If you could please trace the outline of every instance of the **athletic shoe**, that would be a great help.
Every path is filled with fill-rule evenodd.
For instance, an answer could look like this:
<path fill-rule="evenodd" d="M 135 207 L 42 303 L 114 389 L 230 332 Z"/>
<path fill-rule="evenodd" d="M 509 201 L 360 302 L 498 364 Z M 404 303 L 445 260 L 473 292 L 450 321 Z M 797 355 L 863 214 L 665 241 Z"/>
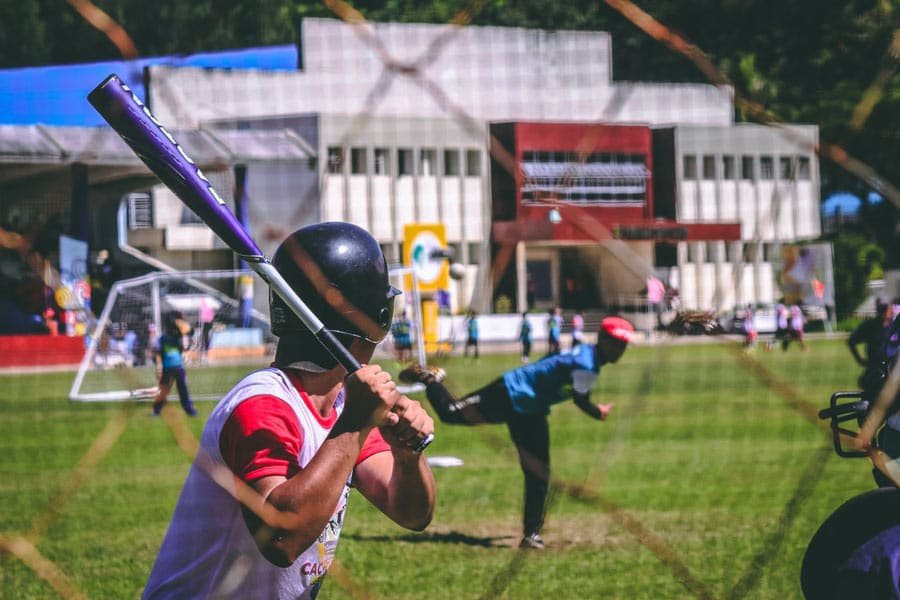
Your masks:
<path fill-rule="evenodd" d="M 545 549 L 545 544 L 541 537 L 538 533 L 532 533 L 532 534 L 525 536 L 521 541 L 519 545 L 519 549 Z"/>
<path fill-rule="evenodd" d="M 428 366 L 424 366 L 416 364 L 412 364 L 404 369 L 399 373 L 398 378 L 401 382 L 408 383 L 424 383 L 426 384 L 443 381 L 446 376 L 446 371 L 440 367 Z"/>

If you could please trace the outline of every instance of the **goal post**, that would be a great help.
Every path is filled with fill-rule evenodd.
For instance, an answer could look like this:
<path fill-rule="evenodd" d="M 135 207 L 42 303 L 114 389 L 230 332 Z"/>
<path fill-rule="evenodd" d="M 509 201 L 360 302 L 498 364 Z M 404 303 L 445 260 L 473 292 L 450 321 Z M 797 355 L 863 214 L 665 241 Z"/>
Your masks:
<path fill-rule="evenodd" d="M 276 338 L 271 334 L 267 315 L 252 308 L 252 298 L 241 306 L 241 278 L 252 276 L 246 270 L 209 270 L 205 271 L 162 271 L 116 282 L 99 317 L 87 336 L 86 350 L 70 389 L 69 398 L 74 401 L 117 401 L 152 398 L 157 392 L 156 372 L 152 353 L 167 313 L 177 310 L 193 328 L 185 340 L 185 363 L 192 397 L 200 400 L 219 398 L 233 381 L 224 381 L 221 372 L 223 367 L 242 363 L 263 365 L 272 355 Z"/>
<path fill-rule="evenodd" d="M 268 315 L 254 309 L 242 310 L 240 279 L 253 276 L 245 270 L 210 270 L 206 271 L 162 271 L 119 281 L 113 285 L 104 308 L 86 337 L 87 348 L 71 385 L 69 400 L 84 402 L 109 402 L 152 399 L 158 391 L 152 352 L 167 313 L 178 310 L 193 328 L 186 340 L 184 357 L 191 397 L 196 400 L 217 400 L 236 382 L 235 365 L 259 367 L 271 363 L 277 338 L 271 334 Z M 403 292 L 395 305 L 395 318 L 405 309 L 411 323 L 412 361 L 425 364 L 425 348 L 422 333 L 421 297 L 408 267 L 396 266 L 390 269 L 390 283 Z M 384 359 L 396 357 L 393 337 L 390 333 L 377 349 L 377 357 Z M 421 385 L 400 386 L 403 393 L 419 392 Z M 204 306 L 214 313 L 211 321 L 202 314 Z"/>

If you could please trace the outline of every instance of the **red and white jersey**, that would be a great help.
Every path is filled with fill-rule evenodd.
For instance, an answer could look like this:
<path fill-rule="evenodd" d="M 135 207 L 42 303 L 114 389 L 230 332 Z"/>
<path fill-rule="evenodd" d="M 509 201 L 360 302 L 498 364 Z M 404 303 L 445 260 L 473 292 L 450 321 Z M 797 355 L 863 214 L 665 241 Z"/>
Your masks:
<path fill-rule="evenodd" d="M 350 487 L 349 479 L 330 520 L 317 540 L 290 567 L 282 568 L 271 564 L 260 553 L 245 524 L 240 505 L 234 496 L 235 476 L 221 450 L 223 431 L 231 416 L 246 400 L 253 399 L 251 406 L 260 398 L 268 399 L 270 407 L 283 411 L 282 401 L 296 417 L 300 440 L 290 440 L 288 446 L 296 451 L 296 466 L 290 465 L 294 472 L 306 466 L 324 442 L 343 408 L 343 392 L 339 397 L 331 414 L 324 418 L 311 406 L 308 399 L 285 372 L 274 367 L 252 373 L 236 385 L 216 406 L 204 428 L 197 457 L 192 465 L 161 548 L 144 592 L 143 598 L 203 598 L 211 596 L 241 598 L 314 598 L 333 559 L 344 518 Z M 245 473 L 237 474 L 248 480 Z"/>

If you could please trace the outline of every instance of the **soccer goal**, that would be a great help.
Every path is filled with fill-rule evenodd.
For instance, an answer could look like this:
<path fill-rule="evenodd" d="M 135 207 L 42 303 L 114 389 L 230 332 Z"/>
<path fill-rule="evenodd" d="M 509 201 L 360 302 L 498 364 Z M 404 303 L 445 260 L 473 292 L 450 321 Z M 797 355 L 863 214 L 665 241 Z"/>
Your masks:
<path fill-rule="evenodd" d="M 158 392 L 153 350 L 165 317 L 171 311 L 179 311 L 192 329 L 186 334 L 184 359 L 192 398 L 196 400 L 218 400 L 249 367 L 258 367 L 271 363 L 277 338 L 271 334 L 267 315 L 254 309 L 241 306 L 242 278 L 253 277 L 248 271 L 224 270 L 220 271 L 157 272 L 115 283 L 104 308 L 87 338 L 87 349 L 72 384 L 68 398 L 75 401 L 95 402 L 152 399 Z M 409 268 L 398 266 L 390 269 L 391 283 L 403 292 L 395 306 L 395 319 L 405 310 L 410 322 L 411 353 L 403 362 L 425 362 L 420 295 Z M 399 354 L 393 335 L 389 334 L 379 347 L 376 356 L 381 359 L 397 358 Z M 419 392 L 421 384 L 400 387 L 403 393 Z"/>
<path fill-rule="evenodd" d="M 177 310 L 191 327 L 185 334 L 185 362 L 192 397 L 199 400 L 220 398 L 236 380 L 230 373 L 236 365 L 263 365 L 272 359 L 276 338 L 271 334 L 267 315 L 252 308 L 252 294 L 243 292 L 253 288 L 249 271 L 223 270 L 219 271 L 157 272 L 115 283 L 103 310 L 89 334 L 87 348 L 72 385 L 69 396 L 74 401 L 114 401 L 151 398 L 156 394 L 157 388 L 153 349 L 167 314 Z"/>

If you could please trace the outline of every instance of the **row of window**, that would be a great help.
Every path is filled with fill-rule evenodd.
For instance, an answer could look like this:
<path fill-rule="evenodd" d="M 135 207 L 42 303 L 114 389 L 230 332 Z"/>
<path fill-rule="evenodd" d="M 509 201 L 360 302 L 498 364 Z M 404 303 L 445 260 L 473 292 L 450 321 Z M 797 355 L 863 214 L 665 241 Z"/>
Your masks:
<path fill-rule="evenodd" d="M 521 167 L 524 177 L 521 200 L 526 204 L 543 202 L 550 198 L 559 201 L 583 205 L 628 204 L 643 203 L 646 198 L 646 182 L 650 175 L 646 167 L 646 155 L 637 153 L 597 152 L 586 156 L 570 151 L 523 151 Z"/>
<path fill-rule="evenodd" d="M 646 165 L 646 154 L 638 153 L 610 152 L 597 152 L 584 156 L 572 151 L 541 151 L 525 150 L 523 154 L 523 162 L 530 163 L 555 163 L 592 164 L 596 163 L 609 165 L 622 164 Z"/>
<path fill-rule="evenodd" d="M 418 161 L 415 160 L 414 150 L 410 148 L 400 148 L 393 151 L 388 148 L 373 148 L 373 162 L 369 161 L 369 148 L 361 147 L 350 147 L 349 152 L 350 159 L 349 166 L 350 173 L 356 175 L 384 175 L 409 176 L 413 175 L 430 176 L 438 175 L 439 167 L 443 176 L 482 176 L 482 158 L 481 151 L 477 149 L 467 149 L 463 151 L 454 148 L 442 150 L 442 162 L 438 165 L 438 150 L 434 148 L 421 148 L 418 152 Z M 344 174 L 346 149 L 341 147 L 328 147 L 327 152 L 327 173 L 332 174 Z M 392 171 L 392 164 L 396 164 L 396 168 Z"/>
<path fill-rule="evenodd" d="M 709 241 L 705 242 L 694 242 L 688 243 L 688 262 L 697 264 L 704 263 L 715 263 L 720 252 L 725 252 L 720 258 L 725 262 L 735 264 L 739 263 L 752 264 L 758 260 L 762 262 L 777 263 L 782 260 L 781 250 L 784 244 L 773 242 L 724 242 Z M 657 244 L 656 253 L 656 266 L 676 266 L 677 260 L 673 244 Z"/>
<path fill-rule="evenodd" d="M 582 205 L 627 204 L 643 204 L 646 199 L 646 181 L 642 179 L 579 180 L 567 181 L 564 186 L 557 180 L 543 182 L 539 180 L 526 182 L 522 190 L 522 203 L 528 204 L 545 202 L 550 199 L 557 201 Z"/>
<path fill-rule="evenodd" d="M 811 162 L 809 156 L 778 156 L 776 161 L 776 157 L 770 156 L 759 156 L 745 155 L 740 157 L 740 163 L 737 162 L 738 157 L 727 155 L 723 156 L 703 155 L 698 162 L 698 156 L 690 155 L 683 155 L 683 179 L 695 179 L 714 180 L 718 178 L 726 180 L 738 179 L 745 180 L 771 180 L 775 179 L 777 163 L 777 175 L 779 180 L 811 180 Z"/>

